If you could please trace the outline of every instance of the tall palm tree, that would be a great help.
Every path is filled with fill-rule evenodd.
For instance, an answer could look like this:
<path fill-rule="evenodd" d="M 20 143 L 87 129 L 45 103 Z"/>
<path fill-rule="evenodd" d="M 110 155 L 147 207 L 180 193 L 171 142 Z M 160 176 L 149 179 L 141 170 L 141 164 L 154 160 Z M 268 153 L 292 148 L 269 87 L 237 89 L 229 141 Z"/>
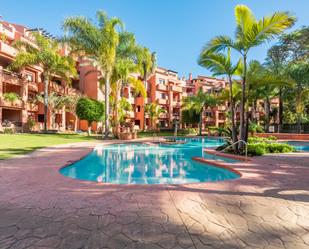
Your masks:
<path fill-rule="evenodd" d="M 191 110 L 198 114 L 199 114 L 200 118 L 199 123 L 199 134 L 201 137 L 202 133 L 203 115 L 203 114 L 205 107 L 212 107 L 216 105 L 217 101 L 215 97 L 211 94 L 203 92 L 200 88 L 197 94 L 198 95 L 193 95 L 188 97 L 183 100 L 183 106 L 184 110 Z"/>
<path fill-rule="evenodd" d="M 145 104 L 145 113 L 148 114 L 151 121 L 151 124 L 154 129 L 156 129 L 155 125 L 156 123 L 156 121 L 160 115 L 161 114 L 166 112 L 166 110 L 164 109 L 159 105 L 155 103 Z"/>
<path fill-rule="evenodd" d="M 236 24 L 235 39 L 233 39 L 228 36 L 217 36 L 205 45 L 204 50 L 206 52 L 221 51 L 230 48 L 234 49 L 241 55 L 243 64 L 242 77 L 242 91 L 240 109 L 240 139 L 245 140 L 246 142 L 248 135 L 248 127 L 247 98 L 246 80 L 247 74 L 247 57 L 249 52 L 253 47 L 257 47 L 263 43 L 272 39 L 279 35 L 294 24 L 296 18 L 287 12 L 276 12 L 270 16 L 266 16 L 257 21 L 252 11 L 246 5 L 237 5 L 235 8 L 235 14 Z M 242 143 L 239 148 L 243 148 Z"/>
<path fill-rule="evenodd" d="M 123 97 L 123 90 L 125 86 L 131 86 L 136 94 L 145 97 L 146 93 L 143 84 L 139 80 L 134 78 L 130 73 L 137 72 L 139 69 L 138 65 L 140 57 L 140 52 L 141 48 L 136 44 L 134 34 L 127 32 L 121 32 L 119 35 L 119 43 L 116 50 L 116 59 L 113 70 L 111 80 L 112 91 L 113 101 L 114 99 L 113 108 L 113 113 L 114 123 L 116 131 L 115 134 L 118 134 L 119 130 L 119 118 L 118 118 L 120 110 L 119 102 L 121 97 Z"/>
<path fill-rule="evenodd" d="M 248 91 L 248 97 L 249 101 L 253 105 L 253 109 L 255 109 L 257 100 L 264 100 L 265 120 L 265 131 L 269 133 L 270 117 L 271 99 L 277 97 L 280 93 L 280 89 L 284 87 L 291 87 L 293 83 L 289 80 L 273 73 L 273 71 L 269 69 L 255 60 L 249 62 L 247 75 Z"/>
<path fill-rule="evenodd" d="M 60 47 L 58 41 L 49 39 L 38 33 L 33 33 L 36 42 L 36 46 L 29 45 L 28 43 L 20 40 L 14 43 L 14 47 L 19 50 L 14 62 L 10 66 L 11 69 L 20 69 L 24 68 L 28 66 L 38 65 L 42 67 L 43 71 L 44 91 L 44 131 L 47 132 L 47 124 L 49 88 L 51 77 L 55 75 L 59 76 L 67 82 L 67 83 L 71 81 L 71 77 L 75 77 L 77 73 L 74 60 L 70 57 L 66 56 L 61 56 L 59 52 Z"/>
<path fill-rule="evenodd" d="M 74 52 L 84 55 L 85 60 L 97 69 L 100 74 L 101 79 L 104 83 L 105 87 L 105 138 L 108 138 L 109 132 L 109 117 L 110 109 L 109 104 L 110 86 L 110 82 L 113 70 L 116 60 L 116 50 L 119 43 L 119 34 L 117 27 L 123 28 L 123 24 L 121 20 L 115 17 L 109 18 L 106 13 L 102 11 L 98 11 L 96 16 L 97 16 L 98 25 L 94 24 L 88 19 L 84 17 L 70 17 L 66 19 L 63 24 L 64 31 L 67 31 L 67 35 L 63 40 L 70 43 Z"/>
<path fill-rule="evenodd" d="M 151 75 L 152 74 L 153 74 L 156 68 L 156 54 L 155 52 L 151 53 L 150 52 L 147 47 L 140 47 L 138 55 L 139 55 L 138 62 L 139 71 L 141 74 L 142 79 L 144 83 L 145 89 L 147 85 L 147 81 Z M 146 128 L 146 117 L 144 114 L 144 121 L 143 129 L 145 132 Z M 144 105 L 144 112 L 145 114 L 145 106 L 147 105 Z"/>
<path fill-rule="evenodd" d="M 232 134 L 232 139 L 233 143 L 236 143 L 238 139 L 237 138 L 237 134 L 235 111 L 235 106 L 233 92 L 233 77 L 237 69 L 238 69 L 239 63 L 235 65 L 232 64 L 231 59 L 230 49 L 228 49 L 228 51 L 227 55 L 220 53 L 218 53 L 214 52 L 210 53 L 206 50 L 201 52 L 198 60 L 198 64 L 212 71 L 214 76 L 226 76 L 228 80 L 229 84 L 229 98 L 231 114 Z"/>

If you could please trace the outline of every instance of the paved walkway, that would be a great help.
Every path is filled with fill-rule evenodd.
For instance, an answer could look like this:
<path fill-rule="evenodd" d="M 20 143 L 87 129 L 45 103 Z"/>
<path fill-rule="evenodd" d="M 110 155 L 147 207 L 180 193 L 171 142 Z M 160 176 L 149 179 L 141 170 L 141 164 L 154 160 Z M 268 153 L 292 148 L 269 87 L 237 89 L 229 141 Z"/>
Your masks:
<path fill-rule="evenodd" d="M 296 249 L 309 248 L 309 154 L 297 154 L 266 156 L 253 159 L 249 164 L 238 164 L 235 168 L 243 173 L 243 177 L 237 180 L 215 183 L 169 186 L 119 186 L 79 181 L 65 177 L 57 172 L 60 167 L 84 156 L 91 151 L 93 144 L 86 143 L 43 149 L 23 158 L 17 158 L 0 161 L 0 248 L 62 248 L 66 249 L 91 248 L 128 249 L 132 248 L 149 249 L 164 248 L 168 249 L 245 248 L 281 248 Z"/>

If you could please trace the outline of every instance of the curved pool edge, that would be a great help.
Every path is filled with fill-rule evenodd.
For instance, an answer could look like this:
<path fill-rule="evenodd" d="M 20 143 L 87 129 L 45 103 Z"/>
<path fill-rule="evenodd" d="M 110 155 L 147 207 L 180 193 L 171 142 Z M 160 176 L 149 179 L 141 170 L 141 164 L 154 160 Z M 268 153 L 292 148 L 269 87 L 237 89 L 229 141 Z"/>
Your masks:
<path fill-rule="evenodd" d="M 97 149 L 107 146 L 111 145 L 124 144 L 146 144 L 149 142 L 160 142 L 165 137 L 158 137 L 155 139 L 151 138 L 131 140 L 116 140 L 104 141 L 104 143 L 98 143 L 94 145 L 88 153 L 77 159 L 72 160 L 68 160 L 68 163 L 58 168 L 58 174 L 64 178 L 73 180 L 74 182 L 85 183 L 94 183 L 95 185 L 106 186 L 126 186 L 124 187 L 143 186 L 152 187 L 156 186 L 160 187 L 165 186 L 185 186 L 209 184 L 218 184 L 238 180 L 244 175 L 241 172 L 228 165 L 230 163 L 222 164 L 218 163 L 218 165 L 214 165 L 213 163 L 207 162 L 201 162 L 207 164 L 207 166 L 216 168 L 226 170 L 238 176 L 238 177 L 216 181 L 195 182 L 177 183 L 157 183 L 153 184 L 137 183 L 132 184 L 124 183 L 97 182 L 96 181 L 80 179 L 72 177 L 67 176 L 61 173 L 61 169 L 68 167 L 79 161 L 84 159 Z M 203 138 L 218 139 L 222 139 L 222 137 L 195 136 L 181 138 Z M 243 162 L 238 162 L 241 163 Z"/>
<path fill-rule="evenodd" d="M 241 172 L 235 169 L 228 163 L 222 163 L 215 160 L 210 160 L 205 158 L 199 157 L 192 157 L 191 159 L 195 161 L 197 161 L 203 163 L 208 165 L 206 166 L 211 166 L 213 167 L 225 169 L 233 173 L 238 175 L 240 177 L 244 176 L 243 175 Z M 235 179 L 230 179 L 222 180 L 222 182 L 228 180 L 234 180 L 239 179 L 237 178 Z M 221 182 L 220 180 L 219 182 Z"/>

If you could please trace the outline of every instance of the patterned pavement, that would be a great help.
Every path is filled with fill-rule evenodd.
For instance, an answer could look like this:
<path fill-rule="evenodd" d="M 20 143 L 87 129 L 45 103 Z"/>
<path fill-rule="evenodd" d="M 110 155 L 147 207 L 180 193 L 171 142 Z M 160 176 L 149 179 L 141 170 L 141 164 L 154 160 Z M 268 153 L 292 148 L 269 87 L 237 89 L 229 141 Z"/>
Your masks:
<path fill-rule="evenodd" d="M 233 167 L 244 175 L 236 180 L 222 182 L 185 185 L 165 185 L 139 186 L 111 185 L 99 183 L 85 182 L 67 178 L 58 173 L 59 168 L 88 154 L 95 145 L 90 143 L 79 143 L 72 145 L 67 145 L 45 148 L 23 157 L 0 161 L 0 248 L 60 248 L 67 249 L 88 248 L 131 249 L 135 248 L 146 249 L 207 249 L 260 248 L 275 249 L 279 248 L 298 249 L 309 248 L 309 153 L 297 153 L 266 156 L 255 158 L 249 163 L 240 163 Z"/>

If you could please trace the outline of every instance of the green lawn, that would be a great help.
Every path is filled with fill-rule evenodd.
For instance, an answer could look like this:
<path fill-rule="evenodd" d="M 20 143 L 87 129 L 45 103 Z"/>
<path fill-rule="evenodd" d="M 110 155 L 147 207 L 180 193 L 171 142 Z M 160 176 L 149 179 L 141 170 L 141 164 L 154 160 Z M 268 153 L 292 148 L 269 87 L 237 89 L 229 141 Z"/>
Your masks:
<path fill-rule="evenodd" d="M 89 137 L 85 135 L 67 134 L 11 134 L 0 134 L 0 159 L 6 159 L 14 156 L 28 153 L 40 148 L 54 145 L 72 143 L 76 142 L 89 141 L 94 141 L 99 138 L 93 136 Z"/>

